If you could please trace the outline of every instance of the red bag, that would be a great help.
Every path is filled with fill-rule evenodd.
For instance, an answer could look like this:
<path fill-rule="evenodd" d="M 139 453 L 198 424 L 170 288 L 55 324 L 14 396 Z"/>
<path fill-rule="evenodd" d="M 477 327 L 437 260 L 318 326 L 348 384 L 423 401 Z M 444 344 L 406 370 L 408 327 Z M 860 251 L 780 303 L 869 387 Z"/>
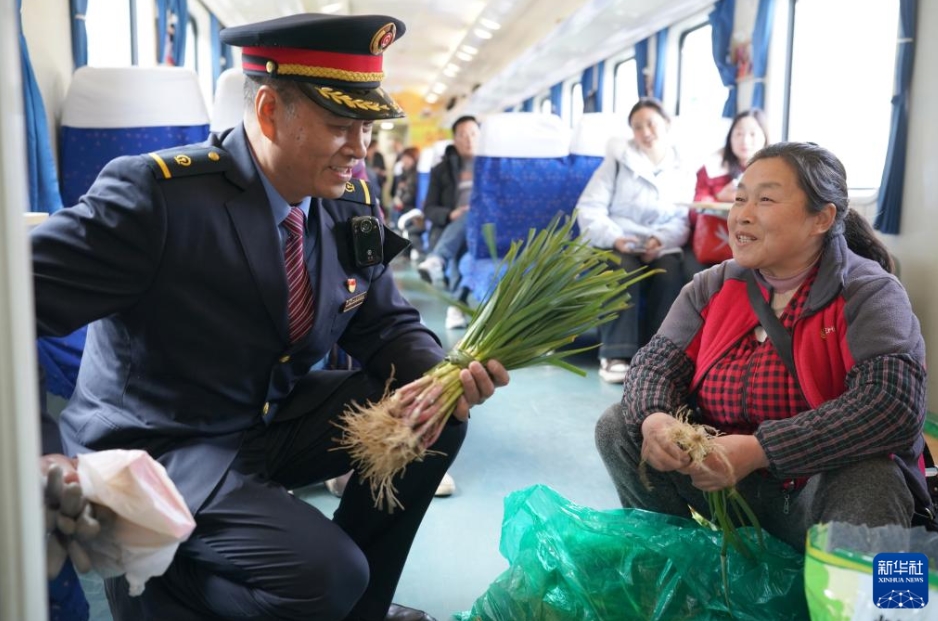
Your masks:
<path fill-rule="evenodd" d="M 717 264 L 732 257 L 726 220 L 725 218 L 717 215 L 702 213 L 698 213 L 693 233 L 692 246 L 693 251 L 700 264 Z"/>

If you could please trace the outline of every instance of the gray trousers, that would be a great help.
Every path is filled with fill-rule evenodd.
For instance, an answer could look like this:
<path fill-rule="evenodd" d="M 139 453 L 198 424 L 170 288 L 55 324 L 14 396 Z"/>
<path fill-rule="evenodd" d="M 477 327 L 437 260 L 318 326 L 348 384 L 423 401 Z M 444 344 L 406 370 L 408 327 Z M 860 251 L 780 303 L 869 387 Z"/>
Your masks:
<path fill-rule="evenodd" d="M 805 549 L 806 533 L 811 525 L 835 521 L 875 527 L 890 524 L 910 525 L 914 506 L 913 497 L 907 486 L 901 470 L 890 457 L 869 459 L 840 469 L 824 472 L 811 477 L 802 489 L 786 491 L 783 487 L 784 480 L 756 471 L 739 482 L 736 487 L 752 509 L 764 530 L 801 552 Z M 641 459 L 641 439 L 637 440 L 627 431 L 621 405 L 615 404 L 606 410 L 598 421 L 595 433 L 597 448 L 614 483 L 623 507 L 640 509 L 686 517 L 690 516 L 689 506 L 705 517 L 711 518 L 703 492 L 692 485 L 689 476 L 676 472 L 659 472 L 647 465 L 645 471 L 653 490 L 648 490 L 640 479 L 638 470 Z"/>

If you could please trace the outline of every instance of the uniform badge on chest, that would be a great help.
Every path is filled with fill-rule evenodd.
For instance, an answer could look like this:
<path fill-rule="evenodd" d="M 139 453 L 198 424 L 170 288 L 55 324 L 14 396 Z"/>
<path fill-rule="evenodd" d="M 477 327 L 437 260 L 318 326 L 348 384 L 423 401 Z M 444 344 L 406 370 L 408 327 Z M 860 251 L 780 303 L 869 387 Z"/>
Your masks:
<path fill-rule="evenodd" d="M 349 278 L 346 282 L 347 288 L 349 292 L 350 293 L 354 293 L 356 290 L 357 286 L 357 282 L 355 278 Z"/>
<path fill-rule="evenodd" d="M 359 294 L 352 297 L 345 301 L 341 312 L 347 312 L 362 305 L 364 303 L 367 293 L 368 292 L 363 292 Z"/>

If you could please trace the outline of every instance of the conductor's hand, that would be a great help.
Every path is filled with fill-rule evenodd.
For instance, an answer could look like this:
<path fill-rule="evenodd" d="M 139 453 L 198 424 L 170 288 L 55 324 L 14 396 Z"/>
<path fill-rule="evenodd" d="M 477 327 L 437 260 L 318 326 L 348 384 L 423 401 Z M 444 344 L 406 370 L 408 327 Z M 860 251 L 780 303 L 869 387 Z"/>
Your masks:
<path fill-rule="evenodd" d="M 453 415 L 459 420 L 465 422 L 469 416 L 469 408 L 482 403 L 494 394 L 496 388 L 507 385 L 509 381 L 508 371 L 497 360 L 489 360 L 485 366 L 476 361 L 470 363 L 468 368 L 460 370 L 460 379 L 465 393 L 459 400 Z"/>
<path fill-rule="evenodd" d="M 643 422 L 641 428 L 643 439 L 641 455 L 643 460 L 651 467 L 661 472 L 668 472 L 686 468 L 690 463 L 690 456 L 668 437 L 668 429 L 679 422 L 673 416 L 663 412 L 657 412 L 647 416 Z"/>

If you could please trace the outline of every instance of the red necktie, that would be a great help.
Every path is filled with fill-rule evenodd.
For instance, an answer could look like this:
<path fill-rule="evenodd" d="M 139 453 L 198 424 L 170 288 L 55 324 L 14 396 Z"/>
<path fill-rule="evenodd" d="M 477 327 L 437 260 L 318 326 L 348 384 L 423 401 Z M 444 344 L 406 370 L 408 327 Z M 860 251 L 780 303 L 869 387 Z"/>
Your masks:
<path fill-rule="evenodd" d="M 295 343 L 307 334 L 311 328 L 313 315 L 312 292 L 304 258 L 304 223 L 305 215 L 300 207 L 292 207 L 290 213 L 284 221 L 288 234 L 284 252 L 288 289 L 288 320 L 290 343 Z"/>

